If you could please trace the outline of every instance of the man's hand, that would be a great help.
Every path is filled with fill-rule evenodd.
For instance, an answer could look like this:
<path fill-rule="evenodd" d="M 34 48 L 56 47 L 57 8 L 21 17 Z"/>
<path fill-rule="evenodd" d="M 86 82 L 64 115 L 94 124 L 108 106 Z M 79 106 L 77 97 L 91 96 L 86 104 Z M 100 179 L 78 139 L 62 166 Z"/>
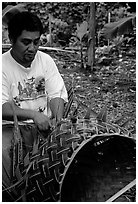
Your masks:
<path fill-rule="evenodd" d="M 39 129 L 39 130 L 43 131 L 47 130 L 51 127 L 51 123 L 49 118 L 45 115 L 43 113 L 35 112 L 33 119 L 34 122 Z"/>

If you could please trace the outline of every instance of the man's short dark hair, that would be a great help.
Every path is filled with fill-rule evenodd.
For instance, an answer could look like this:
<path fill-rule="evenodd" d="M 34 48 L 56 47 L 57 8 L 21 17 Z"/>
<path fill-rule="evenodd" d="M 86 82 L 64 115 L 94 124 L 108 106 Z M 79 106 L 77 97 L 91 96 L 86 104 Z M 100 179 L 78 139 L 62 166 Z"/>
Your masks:
<path fill-rule="evenodd" d="M 13 42 L 16 42 L 17 39 L 21 34 L 23 30 L 34 32 L 34 31 L 38 31 L 40 32 L 40 36 L 43 32 L 43 27 L 41 22 L 39 18 L 35 15 L 29 12 L 25 11 L 24 12 L 20 12 L 14 15 L 12 19 L 10 21 L 8 25 L 8 29 L 9 35 L 10 40 L 13 40 Z"/>

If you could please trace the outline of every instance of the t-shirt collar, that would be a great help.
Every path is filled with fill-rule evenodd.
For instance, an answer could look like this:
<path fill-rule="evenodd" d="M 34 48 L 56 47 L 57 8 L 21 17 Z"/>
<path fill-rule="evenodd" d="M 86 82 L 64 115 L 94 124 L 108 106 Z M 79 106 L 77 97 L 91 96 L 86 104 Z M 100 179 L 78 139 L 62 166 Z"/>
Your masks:
<path fill-rule="evenodd" d="M 33 65 L 35 61 L 36 55 L 33 61 L 32 62 L 30 67 L 25 67 L 19 63 L 12 57 L 11 53 L 11 49 L 10 48 L 9 53 L 11 58 L 14 62 L 16 64 L 23 70 L 26 72 L 30 72 L 32 69 Z M 36 54 L 37 56 L 37 53 Z"/>

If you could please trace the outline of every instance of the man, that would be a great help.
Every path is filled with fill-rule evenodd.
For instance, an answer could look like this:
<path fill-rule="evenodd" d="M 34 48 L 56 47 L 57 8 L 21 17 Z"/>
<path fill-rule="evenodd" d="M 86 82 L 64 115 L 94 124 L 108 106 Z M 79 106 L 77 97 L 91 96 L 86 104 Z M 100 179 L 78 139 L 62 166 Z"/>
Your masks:
<path fill-rule="evenodd" d="M 14 15 L 8 24 L 8 29 L 9 37 L 12 46 L 11 49 L 2 55 L 2 116 L 3 120 L 13 120 L 13 115 L 14 115 L 12 103 L 10 102 L 14 101 L 14 111 L 17 116 L 18 120 L 25 120 L 32 119 L 37 126 L 40 130 L 44 131 L 48 129 L 50 125 L 50 119 L 55 117 L 58 122 L 62 119 L 64 110 L 64 102 L 67 102 L 67 92 L 62 78 L 52 58 L 48 55 L 38 50 L 41 35 L 43 32 L 43 28 L 41 23 L 38 17 L 31 13 L 24 11 L 25 12 L 20 12 Z"/>

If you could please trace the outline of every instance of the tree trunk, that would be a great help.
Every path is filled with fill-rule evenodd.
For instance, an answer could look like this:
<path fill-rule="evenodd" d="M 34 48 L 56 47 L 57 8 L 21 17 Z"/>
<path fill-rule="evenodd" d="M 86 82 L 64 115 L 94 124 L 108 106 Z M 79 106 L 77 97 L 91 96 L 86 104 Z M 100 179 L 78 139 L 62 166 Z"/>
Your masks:
<path fill-rule="evenodd" d="M 52 32 L 51 19 L 52 17 L 50 13 L 49 15 L 49 32 L 50 36 L 49 41 L 50 39 L 49 44 L 51 48 L 52 45 Z"/>
<path fill-rule="evenodd" d="M 96 3 L 92 2 L 90 4 L 90 12 L 89 27 L 89 32 L 88 47 L 88 66 L 87 66 L 89 70 L 90 68 L 91 72 L 93 69 L 95 58 L 95 4 Z"/>

